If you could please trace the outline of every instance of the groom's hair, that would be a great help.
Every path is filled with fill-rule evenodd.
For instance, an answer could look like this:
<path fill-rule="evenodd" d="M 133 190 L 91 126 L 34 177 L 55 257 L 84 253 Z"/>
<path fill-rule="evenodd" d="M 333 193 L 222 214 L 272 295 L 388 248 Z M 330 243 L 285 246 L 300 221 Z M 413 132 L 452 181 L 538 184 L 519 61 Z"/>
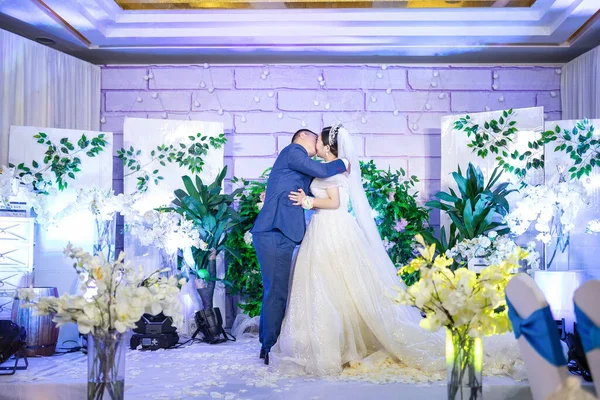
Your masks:
<path fill-rule="evenodd" d="M 306 129 L 301 129 L 297 131 L 296 131 L 292 138 L 292 139 L 291 143 L 295 143 L 298 138 L 299 138 L 300 134 L 304 132 L 307 133 L 312 134 L 316 136 L 318 136 L 316 133 L 310 130 Z"/>

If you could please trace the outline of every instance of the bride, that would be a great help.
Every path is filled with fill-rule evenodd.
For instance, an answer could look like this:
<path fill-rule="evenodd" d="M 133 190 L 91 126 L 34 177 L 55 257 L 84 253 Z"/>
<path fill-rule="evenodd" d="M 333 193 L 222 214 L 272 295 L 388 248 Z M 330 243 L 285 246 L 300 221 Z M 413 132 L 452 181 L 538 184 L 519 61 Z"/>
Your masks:
<path fill-rule="evenodd" d="M 418 326 L 422 317 L 416 308 L 396 305 L 389 296 L 394 293 L 393 288 L 402 284 L 396 273 L 396 268 L 388 256 L 372 216 L 372 211 L 361 183 L 360 168 L 355 167 L 349 175 L 339 175 L 325 179 L 314 179 L 310 187 L 314 198 L 307 196 L 302 190 L 289 194 L 297 206 L 315 210 L 299 250 L 295 265 L 289 301 L 278 341 L 271 350 L 271 364 L 276 370 L 293 373 L 301 372 L 319 375 L 336 375 L 349 370 L 376 373 L 386 366 L 411 381 L 442 379 L 445 372 L 445 341 L 443 332 L 431 333 Z M 354 166 L 360 165 L 350 134 L 340 125 L 323 129 L 317 143 L 317 155 L 327 162 L 344 157 Z M 354 216 L 348 211 L 351 205 Z"/>

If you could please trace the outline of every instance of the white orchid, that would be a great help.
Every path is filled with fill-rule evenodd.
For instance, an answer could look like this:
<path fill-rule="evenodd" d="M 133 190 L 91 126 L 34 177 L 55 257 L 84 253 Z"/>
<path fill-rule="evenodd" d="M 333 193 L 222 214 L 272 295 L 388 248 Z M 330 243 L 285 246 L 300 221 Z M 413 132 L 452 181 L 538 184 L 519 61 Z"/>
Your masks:
<path fill-rule="evenodd" d="M 568 235 L 575 227 L 575 221 L 580 209 L 586 206 L 589 202 L 588 194 L 583 184 L 578 180 L 572 181 L 562 181 L 550 186 L 546 185 L 530 186 L 522 190 L 523 198 L 517 202 L 516 206 L 505 218 L 506 223 L 513 233 L 519 236 L 526 232 L 531 223 L 535 221 L 534 227 L 539 233 L 536 239 L 545 243 L 549 243 L 554 235 Z"/>
<path fill-rule="evenodd" d="M 39 315 L 54 314 L 53 321 L 59 326 L 72 322 L 77 323 L 80 334 L 103 334 L 115 330 L 121 333 L 133 327 L 145 312 L 154 315 L 161 313 L 173 318 L 174 326 L 181 326 L 183 319 L 177 280 L 173 277 L 166 278 L 160 274 L 164 271 L 156 271 L 147 278 L 142 275 L 143 268 L 134 268 L 128 263 L 123 263 L 125 253 L 121 253 L 115 262 L 107 262 L 102 255 L 93 256 L 79 248 L 74 248 L 70 243 L 65 249 L 65 254 L 75 261 L 74 267 L 79 275 L 84 289 L 93 289 L 95 293 L 91 296 L 65 294 L 58 298 L 47 297 L 34 301 L 34 292 L 30 289 L 19 289 L 19 297 L 28 302 L 27 306 L 34 308 Z"/>
<path fill-rule="evenodd" d="M 160 212 L 155 210 L 151 210 L 141 215 L 132 212 L 127 219 L 127 228 L 132 235 L 138 238 L 141 244 L 145 246 L 152 245 L 164 249 L 169 254 L 174 254 L 179 248 L 183 249 L 191 247 L 195 247 L 205 251 L 208 250 L 208 245 L 200 238 L 200 234 L 193 222 L 172 211 L 168 212 Z"/>

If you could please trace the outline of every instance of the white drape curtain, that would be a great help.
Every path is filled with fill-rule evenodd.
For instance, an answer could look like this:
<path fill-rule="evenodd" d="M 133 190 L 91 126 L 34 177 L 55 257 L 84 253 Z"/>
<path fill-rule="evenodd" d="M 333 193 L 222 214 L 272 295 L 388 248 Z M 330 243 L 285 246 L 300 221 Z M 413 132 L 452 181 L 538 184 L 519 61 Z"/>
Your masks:
<path fill-rule="evenodd" d="M 600 118 L 600 46 L 599 46 L 568 63 L 563 69 L 561 94 L 562 112 L 562 119 L 596 119 Z"/>
<path fill-rule="evenodd" d="M 101 91 L 101 68 L 6 31 L 0 29 L 0 166 L 8 163 L 9 129 L 11 125 L 23 125 L 69 129 L 99 130 Z"/>

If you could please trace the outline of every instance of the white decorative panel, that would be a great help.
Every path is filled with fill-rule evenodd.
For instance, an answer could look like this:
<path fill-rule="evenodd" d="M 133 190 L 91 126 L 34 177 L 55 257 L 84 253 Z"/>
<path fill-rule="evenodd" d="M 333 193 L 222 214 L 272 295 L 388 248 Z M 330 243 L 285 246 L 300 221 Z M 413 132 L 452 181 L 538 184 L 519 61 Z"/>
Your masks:
<path fill-rule="evenodd" d="M 189 136 L 194 136 L 199 133 L 209 137 L 217 137 L 224 132 L 223 124 L 219 122 L 162 120 L 131 118 L 126 118 L 124 124 L 124 147 L 129 149 L 131 145 L 137 150 L 141 150 L 140 163 L 150 171 L 159 169 L 159 175 L 165 178 L 157 185 L 151 182 L 147 190 L 136 203 L 135 207 L 142 212 L 163 206 L 168 206 L 174 198 L 174 190 L 183 188 L 182 176 L 187 175 L 194 176 L 186 167 L 180 167 L 172 162 L 162 166 L 157 161 L 151 162 L 151 152 L 161 145 L 174 145 L 178 147 L 180 143 L 191 143 Z M 142 264 L 146 271 L 150 272 L 160 267 L 160 259 L 158 250 L 152 247 L 141 246 L 136 239 L 125 233 L 125 250 L 128 259 L 135 264 Z M 204 158 L 205 163 L 203 171 L 199 175 L 205 184 L 212 183 L 224 165 L 223 159 L 224 153 L 223 149 L 211 149 Z M 124 176 L 124 193 L 129 194 L 134 193 L 137 188 L 137 174 L 128 175 L 128 171 L 125 167 Z M 218 282 L 214 297 L 215 307 L 219 307 L 224 315 L 225 309 L 225 288 Z M 219 262 L 218 277 L 224 276 L 223 263 Z"/>
<path fill-rule="evenodd" d="M 113 175 L 112 170 L 113 147 L 112 143 L 113 133 L 23 126 L 11 126 L 10 131 L 9 162 L 16 165 L 22 162 L 29 164 L 34 160 L 38 161 L 41 165 L 47 146 L 39 143 L 32 137 L 40 132 L 46 133 L 48 138 L 58 143 L 61 138 L 67 138 L 74 144 L 84 133 L 89 139 L 103 133 L 108 143 L 104 150 L 93 158 L 88 157 L 84 154 L 79 154 L 82 162 L 80 166 L 81 172 L 77 173 L 75 180 L 70 180 L 68 189 L 61 192 L 50 201 L 49 208 L 55 213 L 61 211 L 68 204 L 76 200 L 76 189 L 93 185 L 106 189 L 112 188 Z M 44 286 L 57 287 L 60 294 L 67 293 L 73 293 L 78 290 L 77 276 L 73 269 L 72 260 L 64 258 L 63 249 L 69 241 L 89 252 L 93 252 L 94 234 L 94 220 L 91 214 L 82 211 L 71 215 L 60 222 L 55 226 L 45 229 L 40 227 L 36 229 L 35 268 L 33 285 L 40 287 Z"/>
<path fill-rule="evenodd" d="M 494 155 L 490 154 L 484 160 L 480 157 L 467 146 L 471 141 L 473 137 L 469 138 L 466 132 L 454 129 L 455 122 L 468 114 L 461 114 L 442 117 L 441 144 L 442 148 L 441 175 L 441 190 L 445 191 L 450 187 L 456 190 L 456 185 L 451 174 L 460 166 L 464 176 L 469 162 L 480 167 L 487 181 L 497 164 Z M 512 120 L 517 122 L 515 126 L 518 131 L 514 136 L 513 143 L 508 144 L 511 150 L 526 151 L 528 142 L 539 139 L 544 128 L 543 107 L 533 107 L 535 108 L 514 109 L 514 116 Z M 494 119 L 498 120 L 503 114 L 503 110 L 469 114 L 471 121 L 483 127 L 484 123 Z M 543 182 L 543 172 L 529 172 L 528 183 L 537 184 Z M 515 176 L 505 172 L 498 183 L 509 181 L 516 182 Z M 442 212 L 441 219 L 441 225 L 449 226 L 450 219 Z M 517 192 L 508 196 L 511 205 L 519 199 Z M 518 188 L 517 184 L 512 188 Z"/>
<path fill-rule="evenodd" d="M 589 176 L 583 176 L 580 180 L 588 191 L 590 203 L 588 207 L 581 210 L 576 221 L 576 228 L 572 231 L 570 239 L 569 264 L 569 269 L 574 270 L 584 269 L 600 279 L 600 263 L 596 257 L 598 249 L 600 249 L 600 233 L 594 234 L 585 234 L 588 221 L 595 219 L 600 219 L 600 166 L 595 166 Z M 554 152 L 555 145 L 547 145 L 545 149 L 545 180 L 548 185 L 558 180 L 558 171 L 570 168 L 574 164 L 565 152 Z M 558 125 L 562 130 L 566 129 L 570 131 L 575 127 L 578 120 L 559 120 L 545 123 L 546 130 L 554 130 Z M 595 128 L 594 136 L 600 139 L 600 119 L 588 120 Z"/>

